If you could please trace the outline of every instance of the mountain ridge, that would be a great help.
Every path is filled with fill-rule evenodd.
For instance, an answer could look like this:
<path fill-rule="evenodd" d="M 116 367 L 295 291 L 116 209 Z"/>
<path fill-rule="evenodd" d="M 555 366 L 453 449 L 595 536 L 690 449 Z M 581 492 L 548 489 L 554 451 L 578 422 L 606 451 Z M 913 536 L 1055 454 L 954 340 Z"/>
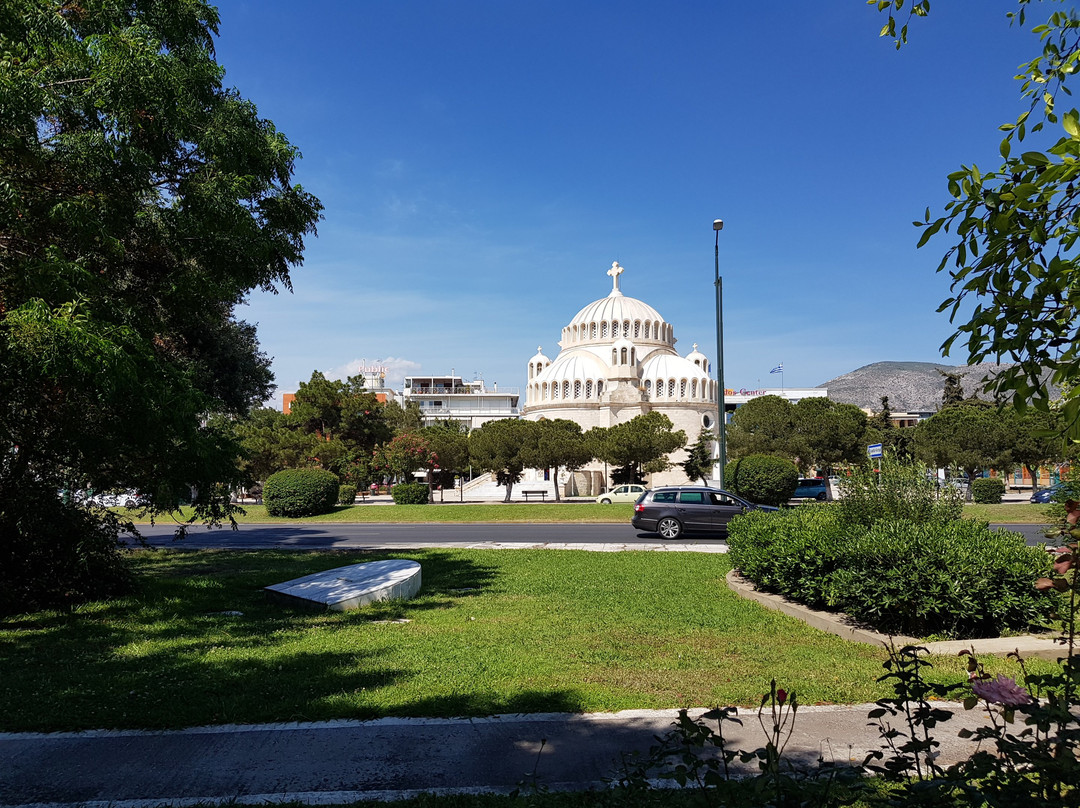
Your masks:
<path fill-rule="evenodd" d="M 939 371 L 959 374 L 965 398 L 982 391 L 981 380 L 1011 366 L 1011 364 L 984 363 L 973 365 L 951 365 L 929 362 L 883 361 L 869 364 L 820 384 L 817 388 L 827 388 L 829 399 L 841 403 L 848 403 L 875 411 L 881 410 L 881 396 L 888 396 L 890 411 L 895 412 L 936 412 L 941 406 L 945 380 Z"/>

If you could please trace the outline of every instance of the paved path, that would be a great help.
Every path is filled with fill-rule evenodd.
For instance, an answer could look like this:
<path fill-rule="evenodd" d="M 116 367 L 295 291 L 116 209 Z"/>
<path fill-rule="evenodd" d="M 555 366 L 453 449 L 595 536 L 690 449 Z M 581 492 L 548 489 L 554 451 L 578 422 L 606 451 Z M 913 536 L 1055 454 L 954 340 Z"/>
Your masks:
<path fill-rule="evenodd" d="M 600 788 L 617 773 L 623 753 L 646 750 L 672 724 L 676 711 L 628 711 L 615 714 L 534 714 L 472 719 L 400 719 L 200 728 L 171 732 L 94 732 L 38 734 L 0 734 L 0 806 L 150 808 L 165 804 L 181 806 L 235 802 L 250 804 L 293 800 L 311 804 L 341 803 L 362 799 L 400 799 L 419 793 L 509 792 L 536 772 L 536 781 L 551 790 Z M 809 763 L 818 759 L 861 762 L 867 751 L 879 748 L 877 729 L 866 726 L 868 705 L 800 708 L 787 759 Z M 957 716 L 939 728 L 943 764 L 969 754 L 973 744 L 956 736 L 961 726 L 972 727 L 984 720 L 981 714 L 952 704 Z M 751 750 L 764 744 L 764 736 L 753 711 L 741 711 L 744 727 L 732 726 L 724 733 L 736 748 Z"/>

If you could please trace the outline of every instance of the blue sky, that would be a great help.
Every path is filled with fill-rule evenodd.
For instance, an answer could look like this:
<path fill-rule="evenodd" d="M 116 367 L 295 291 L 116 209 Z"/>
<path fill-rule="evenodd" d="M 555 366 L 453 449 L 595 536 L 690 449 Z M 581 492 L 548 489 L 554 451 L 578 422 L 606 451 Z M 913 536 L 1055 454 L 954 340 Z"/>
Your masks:
<path fill-rule="evenodd" d="M 280 395 L 317 370 L 339 377 L 362 362 L 388 364 L 396 387 L 404 374 L 480 376 L 503 387 L 523 387 L 527 362 L 539 344 L 554 359 L 561 329 L 582 306 L 609 293 L 611 261 L 623 264 L 622 291 L 655 307 L 674 326 L 680 354 L 697 342 L 711 359 L 715 352 L 713 218 L 725 219 L 719 251 L 724 292 L 725 384 L 737 388 L 776 384 L 768 370 L 783 361 L 787 387 L 813 386 L 876 360 L 940 361 L 939 346 L 952 330 L 936 305 L 948 295 L 948 277 L 934 271 L 948 243 L 940 237 L 919 251 L 912 220 L 945 205 L 945 175 L 963 163 L 997 166 L 1001 125 L 1021 112 L 1016 67 L 1039 50 L 1037 36 L 1007 23 L 1016 0 L 938 0 L 928 18 L 913 22 L 909 45 L 898 52 L 877 33 L 886 18 L 859 0 L 677 3 L 484 0 L 363 0 L 353 3 L 223 0 L 217 53 L 227 79 L 303 152 L 296 180 L 323 200 L 326 215 L 293 277 L 293 293 L 254 294 L 239 316 L 258 324 L 262 347 L 272 358 Z M 1028 29 L 1058 6 L 1033 4 Z"/>

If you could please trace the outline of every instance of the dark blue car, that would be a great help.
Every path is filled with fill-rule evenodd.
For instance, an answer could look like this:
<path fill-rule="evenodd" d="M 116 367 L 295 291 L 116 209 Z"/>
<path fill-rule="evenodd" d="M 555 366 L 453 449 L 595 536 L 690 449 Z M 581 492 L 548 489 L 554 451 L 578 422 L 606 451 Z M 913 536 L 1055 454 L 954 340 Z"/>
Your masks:
<path fill-rule="evenodd" d="M 1030 502 L 1046 504 L 1055 500 L 1055 496 L 1064 488 L 1064 483 L 1058 482 L 1050 487 L 1036 491 L 1030 498 Z"/>

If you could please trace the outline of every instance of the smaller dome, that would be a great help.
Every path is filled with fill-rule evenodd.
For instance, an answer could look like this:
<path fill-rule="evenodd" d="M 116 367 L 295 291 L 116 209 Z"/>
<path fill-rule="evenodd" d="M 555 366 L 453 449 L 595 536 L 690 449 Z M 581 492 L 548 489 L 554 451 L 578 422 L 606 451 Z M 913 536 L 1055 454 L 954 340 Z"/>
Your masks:
<path fill-rule="evenodd" d="M 546 366 L 550 364 L 551 360 L 542 353 L 542 346 L 537 346 L 537 353 L 528 361 L 533 364 L 538 362 L 542 362 Z"/>
<path fill-rule="evenodd" d="M 690 379 L 697 378 L 703 380 L 708 380 L 708 376 L 704 369 L 685 358 L 677 355 L 665 354 L 658 354 L 646 360 L 642 367 L 641 375 L 643 379 L 661 378 Z"/>
<path fill-rule="evenodd" d="M 603 363 L 591 353 L 585 352 L 576 352 L 566 356 L 560 356 L 553 365 L 548 365 L 534 380 L 541 383 L 595 379 L 602 379 L 606 377 L 606 369 Z"/>
<path fill-rule="evenodd" d="M 699 345 L 695 342 L 692 347 L 693 349 L 686 357 L 687 360 L 697 365 L 707 372 L 709 368 L 709 361 L 706 355 L 697 350 Z"/>

